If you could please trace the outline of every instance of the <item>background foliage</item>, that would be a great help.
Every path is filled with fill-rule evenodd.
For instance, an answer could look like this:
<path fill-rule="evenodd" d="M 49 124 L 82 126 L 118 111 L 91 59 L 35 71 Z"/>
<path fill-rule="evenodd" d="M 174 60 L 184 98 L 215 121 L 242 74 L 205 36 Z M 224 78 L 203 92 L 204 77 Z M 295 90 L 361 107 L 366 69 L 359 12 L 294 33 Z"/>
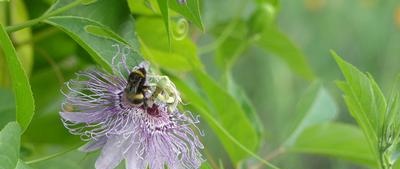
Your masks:
<path fill-rule="evenodd" d="M 130 63 L 134 64 L 144 59 L 149 60 L 157 71 L 170 76 L 182 93 L 187 105 L 183 107 L 200 115 L 205 136 L 200 139 L 205 145 L 204 154 L 207 160 L 201 168 L 267 168 L 270 163 L 281 168 L 336 168 L 390 168 L 398 158 L 400 124 L 397 75 L 400 71 L 400 2 L 395 0 L 295 0 L 189 0 L 183 5 L 174 0 L 58 0 L 8 0 L 0 3 L 0 129 L 0 169 L 63 169 L 67 168 L 82 169 L 92 168 L 98 152 L 86 154 L 74 150 L 82 143 L 78 137 L 69 134 L 63 127 L 58 114 L 63 97 L 60 92 L 63 88 L 63 83 L 74 77 L 74 72 L 95 66 L 110 70 L 110 60 L 117 52 L 115 45 L 128 46 Z M 330 54 L 330 49 L 335 50 L 343 59 L 334 53 Z"/>

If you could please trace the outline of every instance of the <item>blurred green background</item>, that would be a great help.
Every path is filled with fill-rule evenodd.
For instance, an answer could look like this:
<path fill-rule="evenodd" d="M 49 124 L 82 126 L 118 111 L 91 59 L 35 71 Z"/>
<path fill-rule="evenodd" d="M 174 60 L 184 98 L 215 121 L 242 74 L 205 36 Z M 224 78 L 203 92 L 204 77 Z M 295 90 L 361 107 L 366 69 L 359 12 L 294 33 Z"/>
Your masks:
<path fill-rule="evenodd" d="M 283 169 L 343 169 L 374 168 L 368 160 L 367 155 L 362 153 L 367 145 L 362 138 L 342 99 L 342 93 L 336 86 L 335 81 L 344 79 L 329 51 L 333 50 L 361 70 L 372 74 L 387 96 L 400 70 L 400 1 L 396 0 L 283 0 L 279 1 L 249 0 L 200 0 L 200 10 L 205 30 L 201 31 L 198 26 L 191 23 L 189 28 L 180 28 L 188 32 L 181 35 L 195 43 L 196 52 L 208 74 L 223 88 L 243 91 L 247 97 L 227 91 L 239 102 L 248 98 L 249 104 L 242 105 L 246 112 L 256 112 L 257 114 L 248 116 L 260 136 L 260 143 L 252 148 L 257 154 Z M 86 50 L 63 31 L 47 24 L 40 24 L 13 34 L 12 38 L 24 68 L 28 75 L 35 100 L 36 108 L 32 123 L 22 137 L 21 150 L 21 158 L 27 161 L 70 149 L 79 143 L 79 138 L 68 133 L 61 124 L 58 113 L 63 98 L 59 92 L 64 82 L 74 77 L 74 73 L 96 64 Z M 106 13 L 118 13 L 119 18 L 123 18 L 132 13 L 136 21 L 144 21 L 135 26 L 145 28 L 137 34 L 144 40 L 154 30 L 164 29 L 159 11 L 146 9 L 151 7 L 151 2 L 136 0 L 130 1 L 130 9 L 125 1 L 119 0 L 107 5 L 104 0 L 97 3 L 103 3 L 101 10 L 93 12 L 89 17 L 101 20 L 113 29 L 118 27 L 120 22 Z M 11 2 L 0 2 L 0 22 L 6 25 L 14 25 L 25 20 L 40 17 L 54 2 L 50 0 L 11 0 Z M 250 156 L 238 164 L 234 164 L 218 138 L 218 134 L 214 133 L 208 123 L 204 122 L 201 125 L 206 134 L 202 139 L 206 147 L 204 154 L 211 167 L 216 169 L 221 163 L 224 168 L 253 168 L 260 163 Z M 13 97 L 4 57 L 0 55 L 0 128 L 15 118 Z M 39 162 L 31 165 L 39 169 L 78 168 L 91 168 L 96 154 L 84 154 L 73 151 L 49 161 Z M 330 137 L 321 136 L 311 140 L 303 131 L 319 125 L 332 122 L 346 123 L 351 126 L 345 136 L 340 132 Z M 184 79 L 191 79 L 190 70 L 185 64 L 178 68 L 172 63 L 163 62 L 143 54 L 160 69 Z M 176 46 L 172 52 L 190 50 L 175 35 L 171 35 Z M 146 22 L 152 18 L 158 18 L 161 24 L 146 27 Z M 179 23 L 182 17 L 172 14 L 172 23 Z M 349 138 L 350 142 L 335 142 L 335 138 Z M 144 10 L 137 8 L 131 4 L 141 4 Z M 300 119 L 312 119 L 305 122 L 303 127 Z M 188 103 L 191 104 L 191 98 L 187 97 Z M 197 108 L 190 107 L 194 113 Z M 357 133 L 351 133 L 355 127 Z"/>

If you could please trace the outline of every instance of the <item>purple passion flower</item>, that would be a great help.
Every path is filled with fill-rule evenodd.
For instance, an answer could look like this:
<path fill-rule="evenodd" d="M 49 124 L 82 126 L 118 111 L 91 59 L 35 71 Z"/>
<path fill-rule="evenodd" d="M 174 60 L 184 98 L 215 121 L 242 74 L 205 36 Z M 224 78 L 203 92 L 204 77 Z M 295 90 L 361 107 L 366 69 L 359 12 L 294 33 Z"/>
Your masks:
<path fill-rule="evenodd" d="M 78 77 L 66 83 L 67 91 L 63 91 L 66 98 L 62 105 L 61 117 L 65 127 L 74 135 L 79 135 L 81 139 L 89 142 L 79 149 L 84 152 L 89 152 L 101 149 L 101 154 L 96 161 L 95 169 L 113 169 L 125 158 L 126 169 L 164 169 L 166 165 L 170 169 L 198 169 L 204 160 L 200 151 L 203 146 L 193 129 L 197 129 L 198 117 L 194 117 L 190 112 L 180 112 L 177 107 L 181 101 L 179 93 L 172 82 L 165 76 L 161 76 L 150 73 L 148 62 L 143 62 L 131 69 L 126 62 L 126 54 L 120 54 L 118 45 L 118 51 L 112 62 L 113 74 L 97 69 L 93 69 L 77 73 Z"/>

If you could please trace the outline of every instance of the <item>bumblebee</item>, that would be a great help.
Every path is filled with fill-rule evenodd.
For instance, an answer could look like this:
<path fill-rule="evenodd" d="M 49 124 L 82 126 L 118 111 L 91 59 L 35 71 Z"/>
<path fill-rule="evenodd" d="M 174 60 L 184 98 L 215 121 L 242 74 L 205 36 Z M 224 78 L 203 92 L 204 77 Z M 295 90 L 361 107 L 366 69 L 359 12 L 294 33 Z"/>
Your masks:
<path fill-rule="evenodd" d="M 145 68 L 139 68 L 134 70 L 130 73 L 130 74 L 127 80 L 128 82 L 127 86 L 124 91 L 126 97 L 129 102 L 135 105 L 142 105 L 146 100 L 145 93 L 148 88 L 149 87 L 145 86 L 146 78 L 146 72 Z"/>
<path fill-rule="evenodd" d="M 178 104 L 181 100 L 179 93 L 176 89 L 175 85 L 173 84 L 167 76 L 162 76 L 147 74 L 145 67 L 141 67 L 133 70 L 129 75 L 127 81 L 127 85 L 124 91 L 124 94 L 127 101 L 134 105 L 139 106 L 143 105 L 145 109 L 151 107 L 156 100 L 162 101 L 168 105 L 169 109 L 174 110 Z"/>

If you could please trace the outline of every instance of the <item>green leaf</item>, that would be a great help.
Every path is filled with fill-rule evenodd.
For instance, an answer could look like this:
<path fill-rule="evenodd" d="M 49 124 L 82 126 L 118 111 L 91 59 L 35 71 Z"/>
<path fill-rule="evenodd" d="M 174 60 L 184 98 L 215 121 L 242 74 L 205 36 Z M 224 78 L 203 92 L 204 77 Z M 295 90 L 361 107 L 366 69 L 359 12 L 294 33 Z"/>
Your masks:
<path fill-rule="evenodd" d="M 207 121 L 210 126 L 219 138 L 234 162 L 237 163 L 241 160 L 250 155 L 271 168 L 278 169 L 278 168 L 255 154 L 252 149 L 258 144 L 258 140 L 256 132 L 251 126 L 242 111 L 238 109 L 230 112 L 231 108 L 227 108 L 226 111 L 216 112 L 216 110 L 212 110 L 215 106 L 207 104 L 204 99 L 199 95 L 200 91 L 196 91 L 188 85 L 188 81 L 175 77 L 177 76 L 170 75 L 171 78 L 182 93 L 184 97 L 188 99 L 190 106 L 194 107 L 204 120 Z M 207 81 L 206 84 L 210 88 L 214 88 L 215 95 L 222 95 L 219 97 L 227 97 L 220 101 L 233 101 L 225 104 L 221 102 L 218 103 L 220 108 L 224 105 L 230 105 L 226 107 L 238 108 L 239 106 L 232 97 L 220 88 L 213 82 Z M 222 117 L 221 114 L 225 116 L 235 117 L 231 119 Z M 257 143 L 249 143 L 250 141 L 257 142 Z M 207 94 L 213 91 L 208 90 Z M 197 75 L 200 77 L 204 75 Z"/>
<path fill-rule="evenodd" d="M 21 125 L 22 131 L 25 131 L 29 124 L 34 114 L 34 101 L 30 85 L 26 74 L 19 59 L 16 54 L 16 52 L 13 46 L 11 41 L 8 36 L 7 33 L 2 25 L 0 25 L 0 44 L 4 52 L 6 58 L 7 66 L 9 70 L 11 77 L 14 92 L 16 101 L 16 116 L 17 122 Z"/>
<path fill-rule="evenodd" d="M 259 138 L 256 130 L 251 123 L 249 119 L 246 115 L 239 102 L 230 95 L 227 91 L 222 88 L 213 80 L 206 74 L 200 70 L 195 70 L 195 76 L 198 82 L 207 96 L 211 103 L 208 110 L 211 110 L 216 120 L 220 122 L 225 129 L 237 140 L 244 146 L 249 149 L 253 151 L 259 146 Z M 234 163 L 237 163 L 247 157 L 247 153 L 241 149 L 238 149 L 236 145 L 229 139 L 227 139 L 223 134 L 216 132 L 231 158 Z"/>
<path fill-rule="evenodd" d="M 113 57 L 117 53 L 117 49 L 112 45 L 118 45 L 122 47 L 126 46 L 129 47 L 130 51 L 128 58 L 133 60 L 132 62 L 138 63 L 141 59 L 138 53 L 133 45 L 127 41 L 120 37 L 115 33 L 110 33 L 114 31 L 101 24 L 90 19 L 80 17 L 72 16 L 57 16 L 49 18 L 46 22 L 61 29 L 70 36 L 84 48 L 91 55 L 94 60 L 104 68 L 109 71 L 111 71 L 111 67 L 110 64 Z M 86 29 L 89 27 L 94 28 L 95 26 L 97 30 L 101 30 L 101 33 Z"/>
<path fill-rule="evenodd" d="M 287 139 L 284 144 L 285 147 L 289 147 L 293 145 L 296 141 L 300 134 L 307 128 L 314 125 L 319 124 L 333 120 L 337 114 L 337 106 L 334 100 L 328 92 L 318 83 L 314 83 L 305 95 L 300 102 L 296 113 L 299 117 L 297 121 L 294 122 L 295 126 L 290 135 Z"/>
<path fill-rule="evenodd" d="M 142 52 L 146 59 L 161 66 L 162 68 L 172 70 L 178 70 L 182 71 L 189 70 L 193 69 L 193 67 L 201 67 L 201 62 L 197 56 L 195 44 L 188 38 L 186 37 L 178 40 L 173 38 L 172 37 L 170 46 L 165 34 L 165 29 L 163 25 L 163 21 L 161 19 L 155 18 L 142 17 L 137 20 L 137 29 L 136 29 L 141 45 Z"/>
<path fill-rule="evenodd" d="M 26 164 L 21 160 L 18 160 L 18 161 L 17 165 L 15 169 L 32 169 L 32 167 L 31 167 Z"/>
<path fill-rule="evenodd" d="M 340 68 L 346 80 L 345 82 L 339 82 L 338 84 L 339 88 L 343 91 L 344 95 L 344 99 L 348 108 L 350 113 L 357 122 L 363 131 L 369 143 L 372 150 L 377 153 L 378 137 L 378 133 L 381 130 L 386 109 L 386 101 L 381 91 L 372 77 L 361 72 L 357 68 L 350 64 L 346 62 L 335 53 L 333 51 L 332 54 Z"/>
<path fill-rule="evenodd" d="M 260 36 L 255 38 L 257 39 L 256 43 L 262 48 L 266 51 L 271 53 L 283 59 L 292 70 L 303 77 L 310 80 L 314 78 L 314 75 L 303 53 L 295 45 L 288 37 L 281 32 L 274 26 L 267 26 L 261 34 L 258 35 Z"/>
<path fill-rule="evenodd" d="M 17 164 L 19 157 L 20 137 L 21 130 L 19 126 L 16 122 L 9 122 L 0 132 L 0 169 L 14 169 L 17 165 Z"/>
<path fill-rule="evenodd" d="M 227 89 L 230 95 L 237 100 L 240 104 L 247 117 L 252 123 L 251 123 L 254 129 L 256 129 L 258 137 L 261 138 L 263 133 L 264 133 L 264 128 L 260 118 L 255 109 L 255 108 L 251 102 L 249 97 L 247 96 L 245 91 L 239 86 L 235 83 L 234 79 L 231 74 L 227 73 L 227 78 L 226 76 L 227 82 Z"/>
<path fill-rule="evenodd" d="M 65 32 L 81 45 L 92 57 L 95 61 L 106 69 L 110 71 L 110 62 L 112 57 L 117 53 L 117 49 L 112 45 L 118 45 L 121 47 L 127 46 L 130 50 L 127 58 L 129 63 L 137 63 L 141 61 L 141 58 L 138 53 L 139 47 L 139 43 L 137 40 L 135 33 L 135 25 L 133 17 L 131 15 L 126 1 L 111 1 L 101 0 L 95 1 L 88 4 L 77 6 L 63 13 L 58 16 L 52 17 L 44 21 L 57 27 Z M 51 11 L 57 10 L 75 1 L 72 0 L 59 0 L 48 10 Z M 107 17 L 104 17 L 104 11 L 107 11 Z"/>
<path fill-rule="evenodd" d="M 296 143 L 288 150 L 292 152 L 303 153 L 308 153 L 326 155 L 334 157 L 342 158 L 346 160 L 376 168 L 377 164 L 374 158 L 374 155 L 368 146 L 368 142 L 362 132 L 359 128 L 352 125 L 345 124 L 341 123 L 328 123 L 322 124 L 315 125 L 306 129 L 298 138 Z"/>
<path fill-rule="evenodd" d="M 7 123 L 11 121 L 15 121 L 15 102 L 12 90 L 10 89 L 4 89 L 0 88 L 0 128 L 3 128 Z"/>
<path fill-rule="evenodd" d="M 175 0 L 165 0 L 170 2 L 168 3 L 170 8 L 179 13 L 189 20 L 193 22 L 198 27 L 202 30 L 204 31 L 204 28 L 203 23 L 201 18 L 199 0 L 186 0 L 186 2 L 185 4 L 181 4 Z"/>
<path fill-rule="evenodd" d="M 212 168 L 208 162 L 204 162 L 201 166 L 200 169 L 212 169 Z"/>

